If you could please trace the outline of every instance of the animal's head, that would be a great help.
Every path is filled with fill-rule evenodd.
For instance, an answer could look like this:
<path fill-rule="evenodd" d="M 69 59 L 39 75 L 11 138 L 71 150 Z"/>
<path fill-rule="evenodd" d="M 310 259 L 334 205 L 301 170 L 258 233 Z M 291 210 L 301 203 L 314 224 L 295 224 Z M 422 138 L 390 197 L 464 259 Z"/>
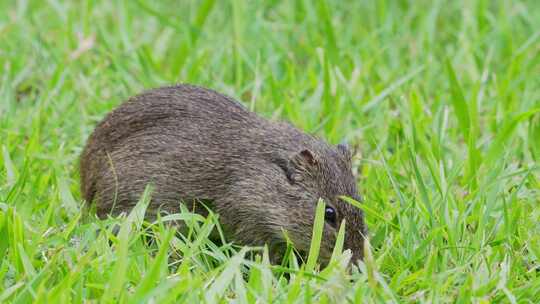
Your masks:
<path fill-rule="evenodd" d="M 342 199 L 344 195 L 360 202 L 360 198 L 352 170 L 352 154 L 346 145 L 340 144 L 336 146 L 329 146 L 325 145 L 316 149 L 299 147 L 298 152 L 277 162 L 282 171 L 283 177 L 286 181 L 286 186 L 282 188 L 281 198 L 288 202 L 293 202 L 287 209 L 288 215 L 287 222 L 283 227 L 298 250 L 305 253 L 309 252 L 311 238 L 317 203 L 322 198 L 326 204 L 325 211 L 325 222 L 320 251 L 321 262 L 327 262 L 331 256 L 342 219 L 346 222 L 344 249 L 350 249 L 353 254 L 353 262 L 355 263 L 363 257 L 363 247 L 366 230 L 362 211 Z"/>

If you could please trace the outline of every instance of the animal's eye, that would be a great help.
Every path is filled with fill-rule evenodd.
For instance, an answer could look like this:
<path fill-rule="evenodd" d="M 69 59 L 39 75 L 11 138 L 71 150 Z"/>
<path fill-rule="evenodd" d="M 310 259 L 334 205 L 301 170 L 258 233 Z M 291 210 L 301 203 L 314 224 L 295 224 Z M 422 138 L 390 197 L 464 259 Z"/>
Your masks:
<path fill-rule="evenodd" d="M 334 226 L 335 226 L 336 222 L 336 219 L 337 215 L 335 209 L 331 207 L 327 206 L 325 210 L 325 220 L 330 224 Z"/>

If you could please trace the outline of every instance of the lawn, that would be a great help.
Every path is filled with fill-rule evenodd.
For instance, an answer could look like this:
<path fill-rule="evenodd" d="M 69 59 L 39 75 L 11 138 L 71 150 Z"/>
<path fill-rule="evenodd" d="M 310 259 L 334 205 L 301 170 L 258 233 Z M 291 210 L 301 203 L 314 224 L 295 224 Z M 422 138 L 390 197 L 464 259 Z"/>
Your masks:
<path fill-rule="evenodd" d="M 540 2 L 475 0 L 439 1 L 142 1 L 4 1 L 0 2 L 0 302 L 20 303 L 145 302 L 162 303 L 233 302 L 342 303 L 540 303 Z M 337 249 L 334 261 L 325 269 L 293 259 L 285 265 L 270 265 L 265 248 L 240 248 L 227 242 L 212 243 L 207 235 L 218 228 L 216 217 L 202 218 L 184 211 L 177 216 L 185 218 L 191 228 L 189 235 L 178 235 L 168 225 L 140 221 L 148 198 L 144 196 L 132 215 L 100 220 L 83 205 L 79 189 L 78 158 L 87 137 L 101 118 L 127 98 L 146 89 L 179 82 L 202 85 L 234 97 L 253 110 L 272 120 L 286 120 L 335 144 L 344 140 L 359 148 L 354 162 L 370 237 L 364 262 L 350 271 L 345 267 L 349 253 Z M 112 233 L 116 224 L 121 226 L 119 234 Z"/>

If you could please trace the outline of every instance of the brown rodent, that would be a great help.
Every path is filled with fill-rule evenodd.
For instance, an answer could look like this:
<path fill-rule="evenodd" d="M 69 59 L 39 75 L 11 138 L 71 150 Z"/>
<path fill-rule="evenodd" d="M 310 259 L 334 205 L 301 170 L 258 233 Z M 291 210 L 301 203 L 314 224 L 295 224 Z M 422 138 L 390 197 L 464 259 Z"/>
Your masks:
<path fill-rule="evenodd" d="M 147 217 L 155 217 L 158 211 L 173 213 L 179 211 L 179 203 L 205 201 L 218 216 L 228 238 L 242 245 L 267 245 L 271 248 L 281 248 L 285 243 L 284 230 L 299 251 L 308 252 L 317 202 L 320 197 L 326 202 L 325 226 L 320 252 L 322 262 L 327 261 L 331 255 L 341 220 L 346 219 L 345 248 L 351 249 L 354 261 L 362 258 L 365 229 L 362 211 L 339 199 L 343 195 L 359 200 L 356 182 L 351 169 L 351 154 L 345 145 L 333 146 L 320 139 L 302 132 L 289 124 L 269 121 L 251 112 L 235 101 L 212 90 L 189 85 L 178 85 L 150 90 L 131 98 L 106 116 L 98 125 L 89 139 L 80 159 L 81 188 L 84 199 L 95 204 L 99 217 L 131 210 L 148 184 L 153 184 L 152 200 L 147 212 Z M 201 214 L 205 208 L 196 208 Z"/>

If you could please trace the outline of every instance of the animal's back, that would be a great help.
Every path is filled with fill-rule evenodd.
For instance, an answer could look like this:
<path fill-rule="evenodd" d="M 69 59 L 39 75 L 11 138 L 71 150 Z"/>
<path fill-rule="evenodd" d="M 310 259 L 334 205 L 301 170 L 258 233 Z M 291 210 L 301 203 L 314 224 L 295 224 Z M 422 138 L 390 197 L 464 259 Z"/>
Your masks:
<path fill-rule="evenodd" d="M 113 205 L 118 206 L 117 212 L 129 208 L 135 203 L 147 184 L 151 183 L 158 187 L 152 196 L 163 203 L 180 200 L 179 195 L 184 199 L 213 199 L 212 194 L 217 193 L 225 187 L 230 176 L 230 169 L 238 160 L 238 146 L 235 141 L 251 137 L 246 134 L 252 129 L 267 123 L 230 98 L 210 90 L 188 85 L 179 85 L 145 92 L 132 98 L 111 112 L 96 128 L 83 152 L 81 159 L 81 189 L 86 202 L 96 201 L 98 214 L 103 215 L 112 211 Z"/>
<path fill-rule="evenodd" d="M 172 130 L 183 128 L 182 132 L 187 134 L 191 132 L 200 133 L 200 128 L 206 126 L 205 131 L 217 132 L 226 131 L 215 126 L 228 124 L 232 127 L 244 125 L 257 118 L 254 114 L 246 110 L 242 105 L 227 97 L 211 90 L 189 85 L 179 85 L 146 91 L 130 99 L 111 112 L 96 128 L 90 140 L 95 140 L 102 144 L 108 145 L 109 150 L 113 150 L 117 144 L 121 144 L 123 140 L 134 136 L 141 131 L 146 131 L 158 128 L 162 130 L 166 128 Z"/>

